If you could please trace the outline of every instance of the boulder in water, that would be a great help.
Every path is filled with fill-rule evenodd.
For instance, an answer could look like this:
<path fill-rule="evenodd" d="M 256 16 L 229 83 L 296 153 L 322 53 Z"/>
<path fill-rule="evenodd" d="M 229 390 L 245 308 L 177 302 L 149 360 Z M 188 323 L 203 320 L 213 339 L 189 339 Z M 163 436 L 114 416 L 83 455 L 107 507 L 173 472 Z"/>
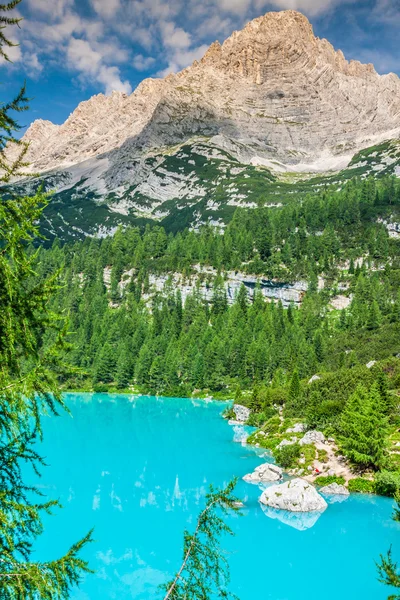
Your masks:
<path fill-rule="evenodd" d="M 233 410 L 235 414 L 237 422 L 245 423 L 248 419 L 250 415 L 250 409 L 244 406 L 238 404 L 234 404 L 233 406 Z"/>
<path fill-rule="evenodd" d="M 253 483 L 268 482 L 279 481 L 282 477 L 283 470 L 278 466 L 274 464 L 268 463 L 264 463 L 256 468 L 253 473 L 248 474 L 243 477 L 244 481 Z"/>
<path fill-rule="evenodd" d="M 347 496 L 350 494 L 348 489 L 343 485 L 337 484 L 336 482 L 323 487 L 318 491 L 321 493 L 327 495 L 342 495 Z"/>
<path fill-rule="evenodd" d="M 293 512 L 303 512 L 322 511 L 327 508 L 327 504 L 323 497 L 319 494 L 313 486 L 303 479 L 297 478 L 279 485 L 271 486 L 265 490 L 259 499 L 261 503 L 276 509 L 287 510 Z"/>

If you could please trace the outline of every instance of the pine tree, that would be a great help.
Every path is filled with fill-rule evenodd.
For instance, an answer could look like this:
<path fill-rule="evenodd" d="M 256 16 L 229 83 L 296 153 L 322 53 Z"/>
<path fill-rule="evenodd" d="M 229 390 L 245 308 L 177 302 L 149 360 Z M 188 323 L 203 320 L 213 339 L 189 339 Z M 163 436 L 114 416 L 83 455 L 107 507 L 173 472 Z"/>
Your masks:
<path fill-rule="evenodd" d="M 366 325 L 368 329 L 373 330 L 378 329 L 380 324 L 381 324 L 382 318 L 381 312 L 378 304 L 375 299 L 370 306 L 368 312 L 367 321 Z"/>
<path fill-rule="evenodd" d="M 110 343 L 105 343 L 100 353 L 98 362 L 95 374 L 95 381 L 103 383 L 110 383 L 114 381 L 116 373 L 117 359 L 115 350 Z"/>
<path fill-rule="evenodd" d="M 89 572 L 88 563 L 79 556 L 83 547 L 92 540 L 90 533 L 71 547 L 63 557 L 49 562 L 32 562 L 35 539 L 43 532 L 42 513 L 50 513 L 58 503 L 53 501 L 37 502 L 35 496 L 40 495 L 39 489 L 26 486 L 21 468 L 29 463 L 37 473 L 43 463 L 35 448 L 35 442 L 41 434 L 41 415 L 45 412 L 54 415 L 65 408 L 58 385 L 57 375 L 66 375 L 68 371 L 61 358 L 66 347 L 66 322 L 49 306 L 58 292 L 58 274 L 37 279 L 34 266 L 39 262 L 39 253 L 30 250 L 29 245 L 38 236 L 38 224 L 43 210 L 50 200 L 39 192 L 33 197 L 6 196 L 0 198 L 0 438 L 0 595 L 3 600 L 62 600 L 68 598 L 72 587 L 78 584 L 83 573 Z M 27 108 L 24 87 L 12 103 L 2 103 L 0 110 L 0 160 L 1 180 L 6 182 L 22 172 L 27 146 L 15 139 L 14 134 L 20 127 L 10 115 L 13 110 L 19 112 Z M 7 59 L 5 48 L 13 45 L 6 36 L 5 27 L 17 24 L 19 19 L 11 18 L 6 14 L 20 3 L 16 0 L 0 7 L 0 55 Z M 15 144 L 19 151 L 15 160 L 10 162 L 3 151 L 7 144 Z"/>
<path fill-rule="evenodd" d="M 324 347 L 322 335 L 318 331 L 314 338 L 314 349 L 317 360 L 321 363 L 324 359 L 325 352 L 324 351 Z"/>
<path fill-rule="evenodd" d="M 378 469 L 384 466 L 387 454 L 387 446 L 388 424 L 378 387 L 375 383 L 369 393 L 364 386 L 358 386 L 347 402 L 341 418 L 341 446 L 344 453 L 349 457 L 351 461 L 365 468 L 370 468 Z"/>
<path fill-rule="evenodd" d="M 223 517 L 229 514 L 239 512 L 240 503 L 233 493 L 236 481 L 232 481 L 222 490 L 215 490 L 211 487 L 206 497 L 206 506 L 200 514 L 193 534 L 184 531 L 183 560 L 181 566 L 173 579 L 161 588 L 164 592 L 164 600 L 210 600 L 218 598 L 227 600 L 236 598 L 227 590 L 230 580 L 229 566 L 226 559 L 220 548 L 220 535 L 233 535 L 232 531 L 224 522 Z"/>

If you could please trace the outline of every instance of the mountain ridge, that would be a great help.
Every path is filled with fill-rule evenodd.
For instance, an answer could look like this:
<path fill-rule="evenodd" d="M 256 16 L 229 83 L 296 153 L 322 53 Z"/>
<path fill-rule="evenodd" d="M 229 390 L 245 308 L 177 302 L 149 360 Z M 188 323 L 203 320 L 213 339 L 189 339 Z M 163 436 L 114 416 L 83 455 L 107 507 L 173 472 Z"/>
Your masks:
<path fill-rule="evenodd" d="M 222 44 L 214 42 L 201 59 L 179 73 L 160 79 L 144 79 L 130 96 L 116 91 L 109 96 L 99 94 L 81 103 L 61 126 L 42 120 L 33 122 L 23 138 L 30 143 L 27 159 L 34 173 L 41 173 L 47 188 L 56 192 L 52 204 L 63 236 L 67 228 L 79 236 L 113 231 L 118 224 L 155 222 L 198 228 L 203 222 L 222 227 L 232 217 L 233 205 L 249 208 L 264 204 L 277 205 L 294 194 L 300 189 L 287 183 L 302 179 L 316 178 L 311 191 L 324 184 L 334 183 L 333 173 L 346 180 L 352 175 L 399 174 L 400 157 L 396 140 L 400 137 L 400 80 L 395 74 L 379 75 L 371 64 L 349 61 L 326 40 L 317 38 L 307 18 L 296 11 L 270 12 L 250 22 L 240 31 L 233 32 Z M 45 233 L 56 234 L 51 222 Z M 325 181 L 318 179 L 322 173 L 327 175 Z M 272 183 L 284 177 L 284 184 Z"/>

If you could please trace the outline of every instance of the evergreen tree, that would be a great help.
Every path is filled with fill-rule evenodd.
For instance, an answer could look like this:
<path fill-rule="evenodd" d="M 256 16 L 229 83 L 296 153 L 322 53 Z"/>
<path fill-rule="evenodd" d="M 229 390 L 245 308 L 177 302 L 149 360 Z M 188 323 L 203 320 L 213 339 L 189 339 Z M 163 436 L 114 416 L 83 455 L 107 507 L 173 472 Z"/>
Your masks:
<path fill-rule="evenodd" d="M 64 407 L 56 375 L 67 375 L 67 370 L 61 358 L 66 346 L 66 324 L 58 313 L 50 309 L 49 305 L 57 293 L 57 273 L 49 277 L 46 273 L 39 282 L 34 267 L 40 258 L 38 253 L 30 251 L 29 245 L 37 236 L 40 217 L 49 199 L 40 193 L 32 197 L 6 196 L 0 198 L 0 438 L 0 595 L 3 600 L 59 600 L 68 598 L 72 587 L 78 584 L 83 573 L 89 572 L 88 563 L 79 556 L 82 549 L 91 539 L 91 533 L 73 546 L 62 558 L 47 562 L 32 562 L 35 539 L 43 532 L 42 513 L 50 513 L 57 503 L 52 501 L 38 503 L 34 495 L 40 495 L 39 489 L 26 486 L 22 466 L 28 464 L 37 472 L 43 462 L 35 448 L 37 437 L 41 435 L 41 413 L 46 412 L 54 415 Z M 21 111 L 27 107 L 24 87 L 12 103 L 3 103 L 0 109 L 0 161 L 1 179 L 6 182 L 23 170 L 27 146 L 15 140 L 14 132 L 18 130 L 18 124 L 10 115 L 11 111 Z M 0 6 L 0 54 L 7 59 L 6 48 L 14 45 L 6 36 L 5 27 L 17 24 L 19 20 L 9 17 L 7 13 L 19 4 L 19 0 Z M 20 149 L 16 160 L 10 163 L 3 151 L 5 145 L 15 143 Z"/>
<path fill-rule="evenodd" d="M 382 318 L 379 306 L 376 300 L 374 300 L 370 306 L 369 309 L 367 319 L 367 328 L 371 330 L 378 329 L 381 322 Z"/>
<path fill-rule="evenodd" d="M 220 535 L 233 535 L 232 531 L 224 522 L 223 517 L 229 514 L 238 512 L 240 503 L 233 493 L 236 482 L 232 481 L 222 490 L 214 490 L 212 486 L 206 497 L 206 506 L 200 514 L 195 529 L 192 534 L 187 531 L 184 532 L 183 559 L 181 566 L 173 579 L 162 587 L 165 593 L 164 600 L 211 600 L 215 598 L 227 599 L 235 597 L 227 590 L 230 580 L 230 575 L 227 561 L 220 548 Z"/>
<path fill-rule="evenodd" d="M 378 469 L 384 466 L 387 454 L 387 446 L 388 424 L 378 387 L 375 383 L 369 393 L 366 388 L 360 385 L 350 397 L 343 412 L 341 419 L 341 446 L 344 453 L 356 464 L 364 468 L 370 468 Z"/>
<path fill-rule="evenodd" d="M 95 381 L 103 383 L 110 383 L 114 381 L 116 373 L 117 359 L 115 350 L 110 343 L 106 343 L 103 347 L 100 353 L 98 362 L 95 374 Z"/>

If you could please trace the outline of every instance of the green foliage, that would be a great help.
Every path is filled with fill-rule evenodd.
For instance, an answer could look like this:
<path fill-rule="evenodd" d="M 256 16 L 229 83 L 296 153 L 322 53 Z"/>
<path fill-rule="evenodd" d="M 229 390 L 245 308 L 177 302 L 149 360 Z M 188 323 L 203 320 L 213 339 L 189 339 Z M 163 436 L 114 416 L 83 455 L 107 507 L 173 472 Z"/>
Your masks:
<path fill-rule="evenodd" d="M 333 483 L 336 483 L 340 485 L 344 485 L 345 481 L 344 477 L 334 475 L 332 476 L 319 476 L 316 478 L 314 483 L 318 486 L 322 486 L 321 487 L 329 485 Z"/>
<path fill-rule="evenodd" d="M 366 493 L 371 494 L 375 492 L 374 481 L 370 480 L 360 477 L 349 479 L 348 484 L 348 490 L 353 493 Z"/>
<path fill-rule="evenodd" d="M 378 572 L 379 576 L 379 581 L 384 584 L 391 587 L 400 588 L 400 574 L 397 563 L 393 560 L 392 556 L 392 552 L 391 547 L 386 555 L 380 555 L 380 561 L 377 565 Z M 400 600 L 400 594 L 391 594 L 388 598 L 388 600 Z"/>
<path fill-rule="evenodd" d="M 66 324 L 57 311 L 51 309 L 49 305 L 59 289 L 57 270 L 37 278 L 35 270 L 41 253 L 28 252 L 28 245 L 37 237 L 40 215 L 48 203 L 48 198 L 39 192 L 33 196 L 0 197 L 0 482 L 0 597 L 5 600 L 63 600 L 68 598 L 73 587 L 80 583 L 82 574 L 90 572 L 87 562 L 80 557 L 81 550 L 92 540 L 90 533 L 71 547 L 65 555 L 55 560 L 40 563 L 31 561 L 35 539 L 43 532 L 42 513 L 49 514 L 59 503 L 52 501 L 43 502 L 37 501 L 41 494 L 38 488 L 27 486 L 23 478 L 23 467 L 29 466 L 38 474 L 43 461 L 35 449 L 35 443 L 41 434 L 41 415 L 54 414 L 64 408 L 57 380 L 66 376 L 67 371 L 60 358 L 66 347 Z M 19 128 L 9 112 L 23 110 L 27 107 L 24 87 L 15 100 L 8 104 L 3 102 L 0 112 L 0 160 L 1 180 L 6 182 L 15 175 L 20 175 L 27 147 L 16 140 L 13 133 Z M 0 54 L 7 59 L 4 46 L 12 47 L 4 32 L 5 26 L 17 25 L 18 21 L 5 15 L 20 2 L 15 1 L 0 7 Z M 15 161 L 10 163 L 3 151 L 6 144 L 21 146 Z"/>
<path fill-rule="evenodd" d="M 300 458 L 301 450 L 301 446 L 296 443 L 295 444 L 284 446 L 280 448 L 276 448 L 273 453 L 276 461 L 279 465 L 285 469 L 293 467 L 297 464 L 297 460 Z"/>
<path fill-rule="evenodd" d="M 397 491 L 400 490 L 400 473 L 393 472 L 387 471 L 381 471 L 375 475 L 374 488 L 376 493 L 383 496 L 387 496 L 394 497 Z"/>
<path fill-rule="evenodd" d="M 394 509 L 392 517 L 394 521 L 400 522 L 400 491 L 398 488 L 394 494 L 394 498 L 396 505 Z"/>
<path fill-rule="evenodd" d="M 237 481 L 232 481 L 223 490 L 216 490 L 211 487 L 206 497 L 206 505 L 199 517 L 193 534 L 185 531 L 184 536 L 183 561 L 178 571 L 173 579 L 161 588 L 165 591 L 164 600 L 195 600 L 199 599 L 208 600 L 216 598 L 226 599 L 235 598 L 227 589 L 230 579 L 228 563 L 220 548 L 220 537 L 227 534 L 233 535 L 232 530 L 227 526 L 222 517 L 232 512 L 239 513 L 240 501 L 232 494 Z"/>
<path fill-rule="evenodd" d="M 366 388 L 360 385 L 350 397 L 343 412 L 340 425 L 341 433 L 340 441 L 342 450 L 350 459 L 354 463 L 364 468 L 378 469 L 383 467 L 387 459 L 387 447 L 388 425 L 383 402 L 377 384 L 374 384 L 369 392 Z"/>

